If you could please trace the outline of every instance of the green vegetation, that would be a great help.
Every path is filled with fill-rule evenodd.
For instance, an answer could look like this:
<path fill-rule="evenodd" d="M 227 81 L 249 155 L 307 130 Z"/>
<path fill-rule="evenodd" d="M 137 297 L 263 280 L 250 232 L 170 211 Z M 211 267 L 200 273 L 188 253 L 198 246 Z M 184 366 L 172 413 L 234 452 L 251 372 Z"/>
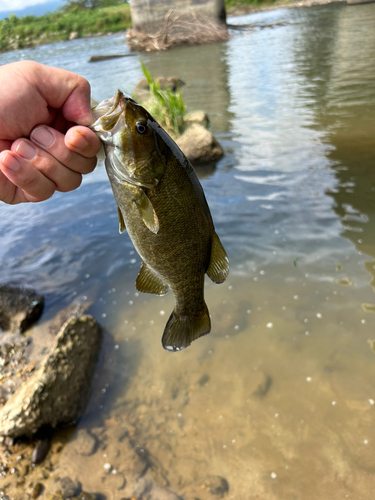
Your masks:
<path fill-rule="evenodd" d="M 179 87 L 176 92 L 175 92 L 167 86 L 162 90 L 159 82 L 153 79 L 143 63 L 141 62 L 143 72 L 148 82 L 151 96 L 144 105 L 150 113 L 160 124 L 163 127 L 174 136 L 180 135 L 183 131 L 185 127 L 185 120 L 186 110 Z"/>
<path fill-rule="evenodd" d="M 78 37 L 84 37 L 101 33 L 116 32 L 124 30 L 131 26 L 130 6 L 123 0 L 66 0 L 66 4 L 59 10 L 39 17 L 35 16 L 25 16 L 20 18 L 14 14 L 5 19 L 0 21 L 0 52 L 27 47 L 33 47 L 41 44 L 67 40 L 74 31 Z M 276 0 L 225 0 L 226 7 L 229 11 L 235 7 L 245 6 L 249 7 L 275 3 Z"/>
<path fill-rule="evenodd" d="M 69 39 L 71 33 L 76 32 L 79 37 L 124 30 L 131 26 L 130 8 L 128 4 L 123 4 L 95 9 L 80 6 L 81 1 L 70 2 L 61 10 L 38 17 L 34 16 L 26 16 L 19 18 L 13 14 L 0 22 L 0 52 L 39 45 L 43 43 L 49 43 Z"/>
<path fill-rule="evenodd" d="M 225 0 L 225 5 L 228 10 L 232 9 L 236 7 L 259 7 L 263 5 L 271 5 L 277 2 L 275 1 L 277 0 Z M 285 0 L 284 3 L 288 3 L 288 0 Z"/>

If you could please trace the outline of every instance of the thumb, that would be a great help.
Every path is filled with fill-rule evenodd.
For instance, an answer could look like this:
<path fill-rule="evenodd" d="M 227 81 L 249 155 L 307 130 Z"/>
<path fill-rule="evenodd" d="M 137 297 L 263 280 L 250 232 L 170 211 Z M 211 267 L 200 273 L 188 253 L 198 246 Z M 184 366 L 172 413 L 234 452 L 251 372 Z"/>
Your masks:
<path fill-rule="evenodd" d="M 94 121 L 91 111 L 90 96 L 90 84 L 82 78 L 83 81 L 78 86 L 74 88 L 65 101 L 62 107 L 62 113 L 65 119 L 79 125 L 91 125 Z"/>
<path fill-rule="evenodd" d="M 28 68 L 32 75 L 33 83 L 45 100 L 50 108 L 60 109 L 64 117 L 67 121 L 73 122 L 82 125 L 90 125 L 94 121 L 91 113 L 90 98 L 90 84 L 86 79 L 79 75 L 69 71 L 58 68 L 54 68 L 29 61 L 25 63 L 32 66 Z"/>

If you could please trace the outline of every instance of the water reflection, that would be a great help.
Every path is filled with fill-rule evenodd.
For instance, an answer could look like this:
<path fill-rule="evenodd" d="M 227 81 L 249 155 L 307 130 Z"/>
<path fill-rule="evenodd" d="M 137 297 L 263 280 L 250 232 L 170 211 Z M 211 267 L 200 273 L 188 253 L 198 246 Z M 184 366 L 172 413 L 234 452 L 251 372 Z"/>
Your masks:
<path fill-rule="evenodd" d="M 353 243 L 358 251 L 375 258 L 375 188 L 374 167 L 375 137 L 375 77 L 373 61 L 375 57 L 375 8 L 371 5 L 348 8 L 337 6 L 333 11 L 333 15 L 325 16 L 325 11 L 317 10 L 313 26 L 298 43 L 295 56 L 299 75 L 303 75 L 304 82 L 301 86 L 301 99 L 309 98 L 315 115 L 310 127 L 325 131 L 325 142 L 330 145 L 326 153 L 329 164 L 334 172 L 337 183 L 335 187 L 326 191 L 334 200 L 333 208 L 340 217 L 343 227 L 342 235 Z M 371 285 L 375 287 L 375 260 L 365 263 L 366 268 L 372 277 Z"/>
<path fill-rule="evenodd" d="M 183 95 L 189 109 L 204 109 L 210 117 L 215 134 L 226 134 L 229 129 L 229 124 L 234 115 L 229 110 L 231 97 L 228 86 L 229 70 L 227 58 L 227 47 L 225 43 L 216 43 L 216 44 L 177 48 L 167 52 L 154 53 L 141 56 L 152 75 L 158 76 L 176 76 L 182 79 L 186 84 L 183 88 Z"/>

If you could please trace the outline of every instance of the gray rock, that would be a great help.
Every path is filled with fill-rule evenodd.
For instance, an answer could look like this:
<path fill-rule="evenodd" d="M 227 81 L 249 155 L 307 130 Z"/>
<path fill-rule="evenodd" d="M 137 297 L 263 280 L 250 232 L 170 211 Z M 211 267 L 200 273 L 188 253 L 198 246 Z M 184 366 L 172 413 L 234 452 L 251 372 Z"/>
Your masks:
<path fill-rule="evenodd" d="M 189 124 L 197 123 L 205 127 L 208 127 L 210 120 L 207 114 L 202 110 L 196 110 L 187 114 L 185 118 L 185 122 Z"/>
<path fill-rule="evenodd" d="M 159 77 L 155 78 L 155 82 L 161 86 L 159 87 L 163 90 L 166 88 L 172 89 L 170 90 L 175 91 L 180 87 L 185 84 L 181 79 L 177 77 L 172 76 L 170 77 Z M 142 78 L 135 87 L 134 91 L 135 93 L 139 90 L 143 90 L 150 91 L 148 80 L 146 78 Z"/>
<path fill-rule="evenodd" d="M 193 163 L 203 163 L 216 161 L 224 155 L 224 151 L 218 142 L 214 137 L 211 132 L 201 125 L 194 122 L 176 141 L 177 144 L 181 149 L 187 158 Z"/>
<path fill-rule="evenodd" d="M 208 491 L 211 495 L 221 498 L 226 494 L 227 494 L 229 490 L 229 486 L 228 481 L 224 478 L 220 476 L 215 476 L 211 475 L 213 476 L 208 476 L 204 483 L 204 486 Z"/>
<path fill-rule="evenodd" d="M 121 473 L 116 472 L 116 474 L 113 470 L 112 472 L 108 474 L 105 478 L 104 483 L 107 488 L 109 487 L 110 491 L 116 491 L 121 490 L 125 487 L 126 483 L 126 481 L 125 476 Z"/>
<path fill-rule="evenodd" d="M 41 366 L 8 400 L 0 411 L 0 434 L 15 437 L 34 434 L 42 425 L 49 425 L 54 427 L 61 423 L 69 423 L 79 418 L 83 413 L 90 395 L 89 388 L 100 347 L 102 335 L 101 326 L 89 315 L 78 318 L 72 317 L 66 321 L 55 338 L 51 352 L 43 362 Z"/>
<path fill-rule="evenodd" d="M 89 433 L 86 429 L 80 429 L 77 433 L 75 439 L 73 443 L 73 447 L 75 448 L 77 452 L 83 456 L 89 456 L 93 454 L 95 450 L 97 445 L 97 441 L 95 437 Z"/>
<path fill-rule="evenodd" d="M 19 333 L 23 332 L 34 322 L 38 320 L 42 312 L 44 304 L 44 298 L 31 289 L 6 285 L 0 286 L 0 329 L 14 333 Z"/>
<path fill-rule="evenodd" d="M 78 481 L 73 481 L 71 478 L 67 477 L 62 477 L 64 478 L 59 478 L 57 481 L 58 487 L 61 492 L 61 493 L 64 498 L 70 498 L 80 494 L 81 490 L 81 483 Z"/>
<path fill-rule="evenodd" d="M 134 99 L 139 102 L 143 102 L 147 101 L 150 97 L 150 89 L 149 84 L 146 78 L 142 78 L 138 83 L 134 89 L 133 94 Z M 179 88 L 185 84 L 182 80 L 177 77 L 170 76 L 172 77 L 159 77 L 155 78 L 155 82 L 160 85 L 161 90 L 168 88 L 174 92 L 176 92 Z"/>
<path fill-rule="evenodd" d="M 63 310 L 53 319 L 43 323 L 32 330 L 32 336 L 21 333 L 15 334 L 8 332 L 3 332 L 0 336 L 0 406 L 2 406 L 13 394 L 17 392 L 41 365 L 52 348 L 56 336 L 65 322 L 72 316 L 78 317 L 81 316 L 90 304 L 88 303 L 76 303 Z"/>
<path fill-rule="evenodd" d="M 183 500 L 183 498 L 176 493 L 171 490 L 167 488 L 162 488 L 155 484 L 154 484 L 152 489 L 150 493 L 149 500 Z"/>

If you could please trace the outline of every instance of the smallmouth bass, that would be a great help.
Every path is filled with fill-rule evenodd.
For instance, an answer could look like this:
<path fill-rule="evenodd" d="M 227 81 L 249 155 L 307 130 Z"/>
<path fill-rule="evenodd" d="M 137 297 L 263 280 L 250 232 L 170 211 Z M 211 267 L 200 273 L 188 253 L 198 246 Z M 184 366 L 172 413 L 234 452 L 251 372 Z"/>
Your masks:
<path fill-rule="evenodd" d="M 136 289 L 141 292 L 163 295 L 170 289 L 174 292 L 176 303 L 164 330 L 162 344 L 165 349 L 172 351 L 180 350 L 190 345 L 192 341 L 210 332 L 212 324 L 204 298 L 204 277 L 206 273 L 214 283 L 223 283 L 229 271 L 229 262 L 225 251 L 215 230 L 209 208 L 201 185 L 191 165 L 178 147 L 165 131 L 142 106 L 118 91 L 113 98 L 101 102 L 92 110 L 96 120 L 90 127 L 98 136 L 104 144 L 106 169 L 118 209 L 120 234 L 126 229 L 138 253 L 143 260 L 136 282 Z"/>

